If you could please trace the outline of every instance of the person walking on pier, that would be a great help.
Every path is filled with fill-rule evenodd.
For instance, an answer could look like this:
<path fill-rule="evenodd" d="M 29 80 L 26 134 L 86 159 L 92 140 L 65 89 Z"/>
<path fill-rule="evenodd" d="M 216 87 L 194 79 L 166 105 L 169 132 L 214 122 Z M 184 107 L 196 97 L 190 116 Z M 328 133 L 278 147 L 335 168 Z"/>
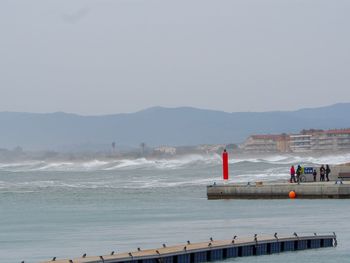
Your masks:
<path fill-rule="evenodd" d="M 313 178 L 314 182 L 316 182 L 317 176 L 317 172 L 315 168 L 313 171 Z"/>
<path fill-rule="evenodd" d="M 331 171 L 329 166 L 327 163 L 325 171 L 326 176 L 326 180 L 329 181 L 329 175 Z"/>
<path fill-rule="evenodd" d="M 296 182 L 295 175 L 295 169 L 293 164 L 290 169 L 290 173 L 291 177 L 290 179 L 290 183 Z"/>
<path fill-rule="evenodd" d="M 323 164 L 320 169 L 320 181 L 325 181 L 325 168 Z"/>

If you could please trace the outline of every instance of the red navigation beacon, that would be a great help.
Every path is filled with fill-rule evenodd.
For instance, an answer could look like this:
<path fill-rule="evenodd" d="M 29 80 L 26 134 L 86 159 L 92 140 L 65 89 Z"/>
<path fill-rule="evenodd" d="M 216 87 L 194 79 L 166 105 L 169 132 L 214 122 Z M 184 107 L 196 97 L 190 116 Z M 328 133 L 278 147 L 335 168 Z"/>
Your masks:
<path fill-rule="evenodd" d="M 223 178 L 224 180 L 228 180 L 229 178 L 229 174 L 228 159 L 228 154 L 225 148 L 224 151 L 222 155 L 223 163 Z"/>

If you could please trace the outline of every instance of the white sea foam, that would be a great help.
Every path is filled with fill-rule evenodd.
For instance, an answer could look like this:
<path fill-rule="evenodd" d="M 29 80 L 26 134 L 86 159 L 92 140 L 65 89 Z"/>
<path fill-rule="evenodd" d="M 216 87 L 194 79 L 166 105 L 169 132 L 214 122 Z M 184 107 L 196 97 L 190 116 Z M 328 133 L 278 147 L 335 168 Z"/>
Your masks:
<path fill-rule="evenodd" d="M 29 171 L 104 171 L 135 169 L 159 169 L 168 170 L 190 168 L 208 166 L 218 166 L 222 164 L 221 156 L 216 154 L 211 155 L 190 155 L 177 158 L 161 159 L 148 159 L 144 158 L 132 159 L 110 160 L 72 161 L 67 162 L 43 161 L 28 161 L 12 163 L 0 163 L 0 171 L 24 172 Z M 229 161 L 231 165 L 242 165 L 251 163 L 256 165 L 263 164 L 284 165 L 299 164 L 315 164 L 313 165 L 328 164 L 333 165 L 350 162 L 350 153 L 342 154 L 322 156 L 317 157 L 313 156 L 283 155 L 273 155 L 256 158 L 243 158 L 232 156 Z"/>
<path fill-rule="evenodd" d="M 216 176 L 209 178 L 201 178 L 173 180 L 172 178 L 160 179 L 148 178 L 144 178 L 144 180 L 132 180 L 130 181 L 117 179 L 108 181 L 107 180 L 99 181 L 83 181 L 45 180 L 18 182 L 8 182 L 0 181 L 0 189 L 2 193 L 8 191 L 18 191 L 33 192 L 42 189 L 82 189 L 80 190 L 89 189 L 141 189 L 164 188 L 180 187 L 199 186 L 204 186 L 216 182 L 222 181 L 221 176 Z M 289 177 L 288 173 L 261 173 L 259 174 L 248 174 L 236 175 L 231 178 L 230 182 L 251 182 L 263 180 L 266 181 L 287 180 Z"/>
<path fill-rule="evenodd" d="M 23 169 L 28 170 L 35 167 L 41 166 L 44 162 L 40 161 L 23 161 L 25 162 L 17 163 L 0 163 L 0 170 L 16 169 L 17 170 Z"/>
<path fill-rule="evenodd" d="M 88 170 L 98 169 L 104 167 L 104 166 L 109 164 L 109 162 L 108 161 L 94 160 L 93 161 L 87 162 L 82 163 L 82 167 L 83 167 Z"/>
<path fill-rule="evenodd" d="M 229 163 L 234 164 L 246 162 L 257 163 L 280 164 L 297 164 L 301 163 L 306 164 L 316 164 L 314 165 L 326 164 L 335 165 L 350 162 L 350 153 L 343 154 L 327 155 L 317 157 L 313 156 L 309 156 L 287 155 L 275 155 L 264 157 L 258 158 L 230 159 Z"/>
<path fill-rule="evenodd" d="M 201 185 L 203 186 L 214 181 L 219 181 L 221 178 L 203 178 L 205 179 L 200 179 L 177 181 L 165 181 L 154 179 L 150 179 L 141 181 L 123 182 L 118 181 L 90 182 L 87 181 L 83 182 L 69 182 L 46 180 L 36 181 L 20 182 L 16 183 L 4 182 L 0 182 L 0 188 L 2 193 L 4 189 L 5 190 L 18 191 L 33 191 L 43 189 L 99 189 L 103 189 L 107 188 L 112 189 L 140 189 L 163 188 L 168 188 L 172 187 Z"/>
<path fill-rule="evenodd" d="M 148 171 L 143 171 L 118 174 L 101 173 L 97 175 L 89 173 L 93 176 L 86 177 L 83 172 L 73 176 L 67 173 L 56 175 L 50 174 L 50 179 L 46 179 L 46 174 L 37 178 L 37 174 L 30 172 L 28 177 L 20 175 L 14 180 L 6 181 L 4 180 L 0 181 L 0 187 L 1 193 L 12 191 L 16 192 L 21 191 L 32 192 L 30 191 L 53 190 L 65 190 L 70 189 L 74 190 L 95 189 L 140 189 L 163 188 L 199 186 L 204 186 L 216 182 L 222 181 L 220 172 L 213 174 L 203 173 L 206 169 L 205 166 L 198 170 L 194 170 L 192 175 L 184 175 L 180 169 L 175 176 L 169 174 L 164 171 L 160 170 L 152 172 Z M 257 171 L 249 170 L 249 165 L 244 173 L 236 173 L 231 175 L 231 182 L 244 182 L 262 180 L 287 180 L 289 176 L 283 167 L 268 168 L 263 171 Z"/>

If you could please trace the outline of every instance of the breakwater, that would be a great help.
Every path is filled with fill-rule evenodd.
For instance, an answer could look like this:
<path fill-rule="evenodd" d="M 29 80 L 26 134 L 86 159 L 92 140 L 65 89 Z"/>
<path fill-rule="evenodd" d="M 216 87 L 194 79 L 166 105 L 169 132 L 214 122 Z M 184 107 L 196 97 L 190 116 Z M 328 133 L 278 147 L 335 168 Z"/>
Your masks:
<path fill-rule="evenodd" d="M 305 183 L 297 184 L 285 183 L 241 184 L 235 184 L 231 183 L 225 184 L 215 184 L 207 186 L 207 197 L 212 200 L 215 199 L 278 199 L 289 198 L 289 193 L 293 190 L 296 194 L 296 198 L 316 199 L 327 198 L 333 198 L 337 199 L 344 198 L 350 198 L 350 182 L 340 182 L 338 183 L 334 182 L 325 182 Z"/>

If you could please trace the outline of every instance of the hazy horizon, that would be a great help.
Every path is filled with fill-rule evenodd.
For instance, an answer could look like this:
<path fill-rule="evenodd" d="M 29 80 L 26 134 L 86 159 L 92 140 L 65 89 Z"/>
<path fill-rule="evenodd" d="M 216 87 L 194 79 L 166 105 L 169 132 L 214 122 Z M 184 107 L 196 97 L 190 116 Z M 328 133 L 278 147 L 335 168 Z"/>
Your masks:
<path fill-rule="evenodd" d="M 176 106 L 170 107 L 162 106 L 156 105 L 158 106 L 150 106 L 150 107 L 137 110 L 129 112 L 119 112 L 104 114 L 83 114 L 72 112 L 63 111 L 41 112 L 19 111 L 7 111 L 9 110 L 0 111 L 0 113 L 7 113 L 40 114 L 57 114 L 61 113 L 66 114 L 70 114 L 85 117 L 94 117 L 114 115 L 125 114 L 132 114 L 149 110 L 156 109 L 189 109 L 214 111 L 218 112 L 227 113 L 258 113 L 281 112 L 293 112 L 301 110 L 312 109 L 324 108 L 333 106 L 338 105 L 343 105 L 350 104 L 350 102 L 340 102 L 336 103 L 323 105 L 317 107 L 313 107 L 305 105 L 304 107 L 299 108 L 292 110 L 280 110 L 280 109 L 265 111 L 238 111 L 230 112 L 222 110 L 219 110 L 207 108 L 201 108 L 190 106 Z"/>

